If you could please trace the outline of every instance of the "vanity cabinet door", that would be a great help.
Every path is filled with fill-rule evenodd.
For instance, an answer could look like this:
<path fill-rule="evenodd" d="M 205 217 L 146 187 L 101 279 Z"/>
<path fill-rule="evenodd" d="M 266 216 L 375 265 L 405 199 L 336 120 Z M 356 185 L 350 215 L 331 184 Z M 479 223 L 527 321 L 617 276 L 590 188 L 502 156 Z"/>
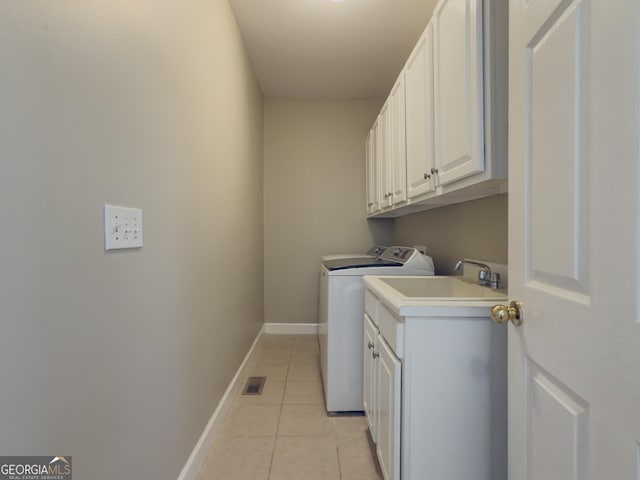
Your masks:
<path fill-rule="evenodd" d="M 363 363 L 364 368 L 363 375 L 363 406 L 372 438 L 374 442 L 377 442 L 377 431 L 376 427 L 377 423 L 376 406 L 376 390 L 377 360 L 374 356 L 378 334 L 378 330 L 376 326 L 366 313 L 364 319 L 364 346 L 363 350 L 364 354 Z"/>
<path fill-rule="evenodd" d="M 378 355 L 377 370 L 377 405 L 378 417 L 376 450 L 381 469 L 385 480 L 400 480 L 400 441 L 401 411 L 401 363 L 380 335 L 375 349 Z"/>

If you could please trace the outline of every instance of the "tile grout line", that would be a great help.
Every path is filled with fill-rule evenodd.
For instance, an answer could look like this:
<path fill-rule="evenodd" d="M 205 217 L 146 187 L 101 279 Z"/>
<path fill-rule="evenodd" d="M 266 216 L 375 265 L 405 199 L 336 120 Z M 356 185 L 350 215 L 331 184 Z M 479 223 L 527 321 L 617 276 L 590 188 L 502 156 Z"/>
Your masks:
<path fill-rule="evenodd" d="M 282 417 L 282 411 L 284 403 L 284 397 L 286 392 L 286 388 L 289 372 L 290 367 L 292 359 L 293 349 L 292 344 L 290 347 L 288 364 L 287 365 L 287 370 L 285 376 L 285 380 L 283 388 L 282 396 L 280 400 L 280 405 L 276 427 L 276 430 L 274 440 L 273 450 L 272 450 L 267 480 L 271 478 L 272 471 L 275 454 L 278 438 L 279 429 L 280 421 Z"/>
<path fill-rule="evenodd" d="M 332 418 L 332 420 L 334 428 L 334 434 L 336 447 L 336 451 L 337 461 L 338 465 L 339 479 L 342 480 L 343 476 L 342 471 L 342 465 L 340 457 L 339 445 L 338 438 L 337 427 L 335 418 Z"/>

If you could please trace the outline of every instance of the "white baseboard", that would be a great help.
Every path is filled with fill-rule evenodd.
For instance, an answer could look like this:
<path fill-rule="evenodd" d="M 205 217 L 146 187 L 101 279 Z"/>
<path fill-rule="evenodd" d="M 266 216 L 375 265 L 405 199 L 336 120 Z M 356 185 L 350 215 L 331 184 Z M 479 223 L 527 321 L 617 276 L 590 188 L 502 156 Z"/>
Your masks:
<path fill-rule="evenodd" d="M 318 324 L 300 323 L 265 323 L 264 328 L 264 333 L 271 334 L 318 334 Z"/>
<path fill-rule="evenodd" d="M 253 343 L 251 347 L 212 415 L 180 474 L 177 480 L 196 480 L 198 474 L 203 464 L 217 434 L 221 431 L 223 423 L 238 392 L 242 388 L 243 372 L 261 336 L 265 331 L 265 327 L 263 326 Z"/>

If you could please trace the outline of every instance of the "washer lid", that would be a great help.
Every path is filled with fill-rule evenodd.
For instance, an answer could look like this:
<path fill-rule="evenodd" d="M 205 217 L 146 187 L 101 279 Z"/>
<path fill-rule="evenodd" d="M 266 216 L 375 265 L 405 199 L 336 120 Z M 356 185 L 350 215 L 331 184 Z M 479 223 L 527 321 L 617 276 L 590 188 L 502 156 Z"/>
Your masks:
<path fill-rule="evenodd" d="M 378 267 L 402 266 L 402 263 L 370 257 L 363 257 L 361 258 L 356 258 L 336 259 L 324 261 L 323 263 L 326 268 L 331 271 L 344 269 L 355 268 Z"/>

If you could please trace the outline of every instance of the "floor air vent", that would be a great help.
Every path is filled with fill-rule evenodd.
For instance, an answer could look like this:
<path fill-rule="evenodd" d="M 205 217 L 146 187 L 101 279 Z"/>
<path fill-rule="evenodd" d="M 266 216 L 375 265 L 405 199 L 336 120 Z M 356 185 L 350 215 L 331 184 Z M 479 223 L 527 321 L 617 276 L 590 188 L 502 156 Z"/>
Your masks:
<path fill-rule="evenodd" d="M 243 390 L 242 395 L 261 395 L 266 379 L 266 377 L 249 377 L 249 378 Z"/>

